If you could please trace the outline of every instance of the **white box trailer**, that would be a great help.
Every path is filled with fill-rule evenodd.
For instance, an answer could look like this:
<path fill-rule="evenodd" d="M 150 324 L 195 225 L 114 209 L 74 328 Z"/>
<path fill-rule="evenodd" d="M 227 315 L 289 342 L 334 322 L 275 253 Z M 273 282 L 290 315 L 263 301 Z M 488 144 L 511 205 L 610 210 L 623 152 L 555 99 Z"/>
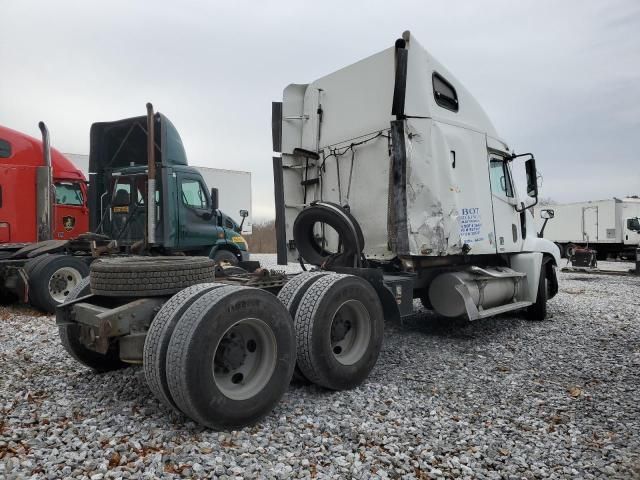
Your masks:
<path fill-rule="evenodd" d="M 548 221 L 544 230 L 544 237 L 556 243 L 565 257 L 576 246 L 588 246 L 597 250 L 599 259 L 618 256 L 635 258 L 635 250 L 640 243 L 640 225 L 638 219 L 640 215 L 640 199 L 634 198 L 621 199 L 613 198 L 609 199 L 562 204 L 538 208 L 541 212 L 545 207 L 554 211 L 554 217 Z M 543 219 L 536 215 L 536 222 L 539 230 L 543 223 Z"/>
<path fill-rule="evenodd" d="M 219 200 L 220 210 L 235 220 L 240 226 L 242 219 L 240 216 L 240 210 L 248 210 L 249 216 L 245 218 L 242 228 L 242 234 L 252 234 L 252 208 L 251 173 L 244 171 L 221 169 L 216 168 L 195 166 L 202 176 L 207 184 L 209 188 L 217 188 L 219 193 Z"/>
<path fill-rule="evenodd" d="M 219 202 L 220 210 L 233 219 L 239 226 L 242 221 L 240 214 L 240 210 L 248 210 L 249 216 L 245 218 L 242 229 L 242 234 L 246 235 L 252 233 L 252 204 L 251 173 L 244 171 L 221 169 L 216 168 L 195 166 L 194 168 L 198 170 L 207 184 L 209 188 L 217 188 L 219 193 Z M 89 155 L 66 153 L 64 155 L 68 158 L 89 178 L 88 174 L 89 166 Z"/>

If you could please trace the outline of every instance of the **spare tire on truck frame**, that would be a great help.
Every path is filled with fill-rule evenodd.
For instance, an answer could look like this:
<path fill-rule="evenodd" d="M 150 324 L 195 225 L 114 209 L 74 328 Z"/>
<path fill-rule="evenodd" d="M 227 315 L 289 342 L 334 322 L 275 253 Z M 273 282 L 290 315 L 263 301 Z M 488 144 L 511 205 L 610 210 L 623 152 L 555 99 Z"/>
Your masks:
<path fill-rule="evenodd" d="M 192 285 L 214 281 L 215 275 L 215 262 L 207 257 L 170 256 L 166 257 L 153 256 L 141 257 L 119 257 L 99 259 L 91 264 L 91 291 L 97 295 L 117 297 L 136 297 L 172 295 L 183 289 Z"/>

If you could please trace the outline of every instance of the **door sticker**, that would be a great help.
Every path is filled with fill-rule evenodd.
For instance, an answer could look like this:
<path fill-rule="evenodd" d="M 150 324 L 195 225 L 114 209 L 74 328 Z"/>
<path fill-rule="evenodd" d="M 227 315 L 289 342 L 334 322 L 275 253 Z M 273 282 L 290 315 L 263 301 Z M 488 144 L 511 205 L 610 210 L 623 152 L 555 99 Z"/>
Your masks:
<path fill-rule="evenodd" d="M 463 243 L 472 243 L 485 241 L 481 232 L 482 228 L 482 223 L 480 211 L 480 208 L 476 207 L 477 208 L 461 208 L 459 217 L 460 233 L 460 237 Z"/>
<path fill-rule="evenodd" d="M 64 217 L 63 218 L 63 223 L 64 229 L 67 231 L 72 231 L 75 225 L 75 217 L 71 216 L 66 216 Z"/>

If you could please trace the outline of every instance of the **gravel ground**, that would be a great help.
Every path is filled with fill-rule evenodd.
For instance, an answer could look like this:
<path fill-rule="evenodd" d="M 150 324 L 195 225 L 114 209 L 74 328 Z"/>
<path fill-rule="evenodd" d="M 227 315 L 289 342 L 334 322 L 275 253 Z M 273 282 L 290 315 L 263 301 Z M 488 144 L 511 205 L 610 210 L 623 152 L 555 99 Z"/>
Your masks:
<path fill-rule="evenodd" d="M 210 432 L 160 406 L 148 390 L 141 367 L 98 375 L 74 363 L 59 346 L 54 319 L 20 306 L 0 308 L 0 478 L 122 478 L 189 477 L 284 478 L 295 477 L 372 478 L 640 478 L 640 278 L 562 273 L 560 292 L 549 304 L 551 320 L 532 323 L 512 314 L 472 323 L 446 321 L 421 311 L 402 325 L 386 325 L 384 349 L 373 373 L 362 387 L 348 392 L 329 392 L 312 386 L 292 385 L 276 410 L 259 425 L 236 432 Z"/>

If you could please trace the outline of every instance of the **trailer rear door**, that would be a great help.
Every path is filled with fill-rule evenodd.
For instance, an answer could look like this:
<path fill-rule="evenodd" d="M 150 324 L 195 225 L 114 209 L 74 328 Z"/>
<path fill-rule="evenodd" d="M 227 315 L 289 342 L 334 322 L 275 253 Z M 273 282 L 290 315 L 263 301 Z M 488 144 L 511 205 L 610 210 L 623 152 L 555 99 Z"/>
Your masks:
<path fill-rule="evenodd" d="M 599 240 L 598 236 L 598 232 L 599 210 L 598 206 L 588 206 L 583 208 L 582 214 L 583 220 L 583 241 L 595 243 Z"/>

